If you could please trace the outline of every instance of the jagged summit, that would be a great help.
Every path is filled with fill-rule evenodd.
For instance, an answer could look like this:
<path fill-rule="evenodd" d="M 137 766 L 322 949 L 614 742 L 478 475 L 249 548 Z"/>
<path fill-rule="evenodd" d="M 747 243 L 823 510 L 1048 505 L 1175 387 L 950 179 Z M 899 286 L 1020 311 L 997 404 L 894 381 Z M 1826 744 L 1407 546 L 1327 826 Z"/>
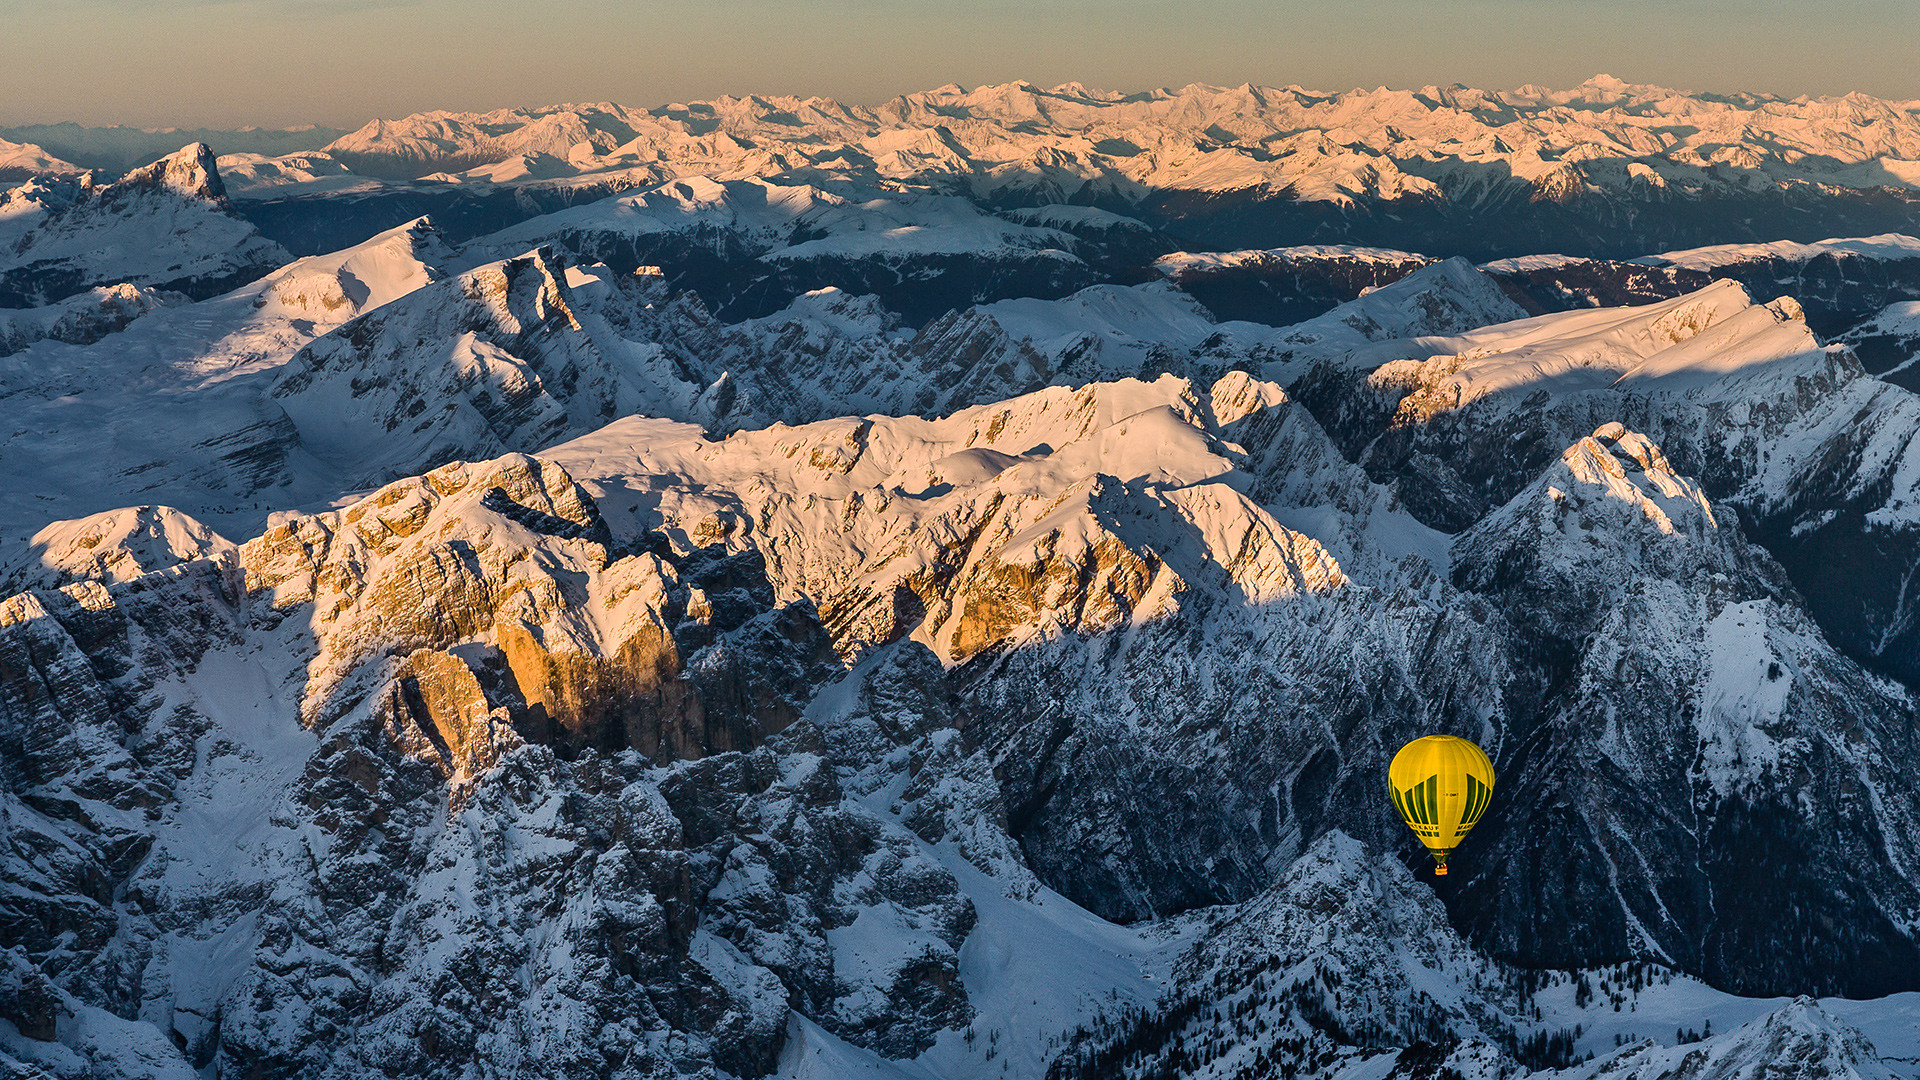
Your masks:
<path fill-rule="evenodd" d="M 226 194 L 212 148 L 204 143 L 192 143 L 173 154 L 129 172 L 117 182 L 117 186 L 129 189 L 164 189 L 186 197 L 216 202 L 223 200 Z"/>

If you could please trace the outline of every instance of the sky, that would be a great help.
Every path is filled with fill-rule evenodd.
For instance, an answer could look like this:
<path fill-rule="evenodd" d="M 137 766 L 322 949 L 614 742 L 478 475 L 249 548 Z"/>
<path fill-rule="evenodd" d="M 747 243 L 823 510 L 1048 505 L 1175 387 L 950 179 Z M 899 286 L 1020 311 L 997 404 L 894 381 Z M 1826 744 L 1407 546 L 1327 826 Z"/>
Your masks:
<path fill-rule="evenodd" d="M 969 86 L 1023 79 L 1047 86 L 1073 80 L 1103 88 L 1134 90 L 1191 83 L 1299 85 L 1322 90 L 1459 83 L 1493 90 L 1532 83 L 1564 88 L 1597 73 L 1691 90 L 1834 94 L 1855 90 L 1894 99 L 1920 99 L 1920 0 L 1210 0 L 564 0 L 0 0 L 0 124 L 55 122 L 191 127 L 326 125 L 344 127 L 429 109 L 468 110 L 599 100 L 646 106 L 732 94 L 818 94 L 861 104 L 954 82 Z"/>

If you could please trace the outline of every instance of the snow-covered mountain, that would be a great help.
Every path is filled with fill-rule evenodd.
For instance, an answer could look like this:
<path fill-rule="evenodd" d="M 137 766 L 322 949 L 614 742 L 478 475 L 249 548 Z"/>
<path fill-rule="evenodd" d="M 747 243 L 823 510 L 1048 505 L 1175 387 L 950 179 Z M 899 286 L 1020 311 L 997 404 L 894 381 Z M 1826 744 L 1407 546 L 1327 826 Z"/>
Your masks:
<path fill-rule="evenodd" d="M 15 1056 L 54 1067 L 166 1052 L 134 1038 L 146 1023 L 180 1034 L 186 1062 L 353 1075 L 374 1065 L 435 1074 L 452 1061 L 528 1053 L 520 1030 L 443 1004 L 453 985 L 564 1019 L 616 1008 L 630 1021 L 601 1046 L 758 1073 L 814 1042 L 844 1055 L 990 1063 L 1024 1014 L 978 1012 L 1000 990 L 966 945 L 982 902 L 1057 921 L 1081 950 L 1124 945 L 1137 968 L 1105 973 L 1142 1018 L 1161 1006 L 1149 980 L 1233 987 L 1205 1004 L 1281 1010 L 1265 1052 L 1365 1057 L 1418 1037 L 1481 1037 L 1496 1060 L 1532 1032 L 1504 975 L 1453 937 L 1426 885 L 1330 833 L 1267 892 L 1199 937 L 1100 939 L 1097 921 L 1041 883 L 1104 905 L 1188 906 L 1197 883 L 1231 900 L 1330 816 L 1392 843 L 1378 799 L 1342 790 L 1379 766 L 1320 764 L 1335 733 L 1258 724 L 1265 710 L 1233 684 L 1314 670 L 1323 687 L 1294 684 L 1286 712 L 1316 713 L 1354 679 L 1450 683 L 1524 791 L 1528 770 L 1500 729 L 1517 718 L 1495 689 L 1530 669 L 1484 602 L 1441 585 L 1419 564 L 1446 555 L 1435 533 L 1408 566 L 1353 556 L 1370 581 L 1349 581 L 1324 544 L 1279 524 L 1268 505 L 1348 548 L 1422 536 L 1377 494 L 1365 536 L 1323 531 L 1348 516 L 1282 490 L 1312 467 L 1336 477 L 1345 466 L 1279 390 L 1236 374 L 1201 395 L 1177 380 L 1049 392 L 933 422 L 835 422 L 704 441 L 695 428 L 649 433 L 627 420 L 539 459 L 448 466 L 320 516 L 291 516 L 237 549 L 172 511 L 49 529 L 42 562 L 75 583 L 10 600 L 20 676 L 8 713 L 23 776 L 9 835 L 60 843 L 60 861 L 16 864 L 42 925 L 111 927 L 88 964 L 51 979 L 36 962 L 54 938 L 23 937 Z M 1711 540 L 1711 507 L 1640 438 L 1606 434 L 1642 459 L 1647 493 L 1608 474 L 1597 442 L 1567 453 L 1596 480 L 1542 478 L 1546 490 L 1592 488 L 1644 522 L 1619 528 Z M 1217 799 L 1166 817 L 1218 741 L 1251 739 L 1267 752 L 1234 752 Z M 1886 696 L 1814 637 L 1787 661 L 1793 683 L 1852 677 L 1856 694 Z M 1717 755 L 1772 742 L 1737 700 L 1718 703 L 1704 745 Z M 1259 794 L 1301 734 L 1285 819 L 1263 826 Z M 1175 640 L 1201 629 L 1219 666 L 1174 680 Z M 1403 675 L 1355 661 L 1398 646 L 1452 639 Z M 83 881 L 126 875 L 139 911 L 110 910 Z M 690 986 L 711 986 L 716 1011 L 676 1014 L 663 1007 Z M 1074 1024 L 1103 1015 L 1097 999 L 1055 981 Z M 330 1034 L 314 1025 L 365 1000 L 378 1019 Z M 1084 726 L 1118 712 L 1063 693 L 1131 700 L 1129 727 Z M 215 810 L 256 825 L 208 845 Z M 1364 506 L 1371 484 L 1347 466 L 1345 504 Z M 535 995 L 507 977 L 521 964 L 547 973 Z M 1402 938 L 1423 951 L 1380 965 L 1376 951 Z M 1055 763 L 1021 751 L 1027 738 L 1058 740 Z M 1198 742 L 1194 704 L 1227 710 Z M 1035 766 L 1053 795 L 1034 804 L 1023 772 Z M 1134 763 L 1118 772 L 1079 763 L 1086 755 Z M 1109 853 L 1088 863 L 1086 838 L 1105 834 Z M 1249 962 L 1248 933 L 1280 960 Z M 1885 835 L 1912 838 L 1911 818 L 1894 818 Z M 531 922 L 487 916 L 507 903 Z M 976 661 L 943 673 L 937 655 Z M 145 972 L 124 990 L 110 972 Z M 1867 742 L 1861 761 L 1895 756 Z"/>
<path fill-rule="evenodd" d="M 0 309 L 0 357 L 15 353 L 38 341 L 51 340 L 78 345 L 90 344 L 122 329 L 135 319 L 162 306 L 188 300 L 184 295 L 122 282 L 118 285 L 97 287 L 47 306 L 23 309 Z"/>
<path fill-rule="evenodd" d="M 75 178 L 36 179 L 0 194 L 0 306 L 27 307 L 54 302 L 95 287 L 129 284 L 207 297 L 253 280 L 289 259 L 285 249 L 230 212 L 213 154 L 205 144 L 194 144 L 101 187 L 87 173 Z"/>
<path fill-rule="evenodd" d="M 274 170 L 250 169 L 249 199 L 310 192 L 317 176 L 360 175 L 357 204 L 442 210 L 455 205 L 512 215 L 510 202 L 486 202 L 484 188 L 561 189 L 585 182 L 633 189 L 688 177 L 923 190 L 962 196 L 990 207 L 1101 206 L 1214 248 L 1345 242 L 1492 258 L 1554 250 L 1619 258 L 1709 243 L 1870 234 L 1909 227 L 1920 168 L 1920 112 L 1911 101 L 1693 94 L 1599 77 L 1568 90 L 1486 91 L 1457 86 L 1324 92 L 1300 88 L 1191 86 L 1128 94 L 1068 84 L 1047 89 L 1023 82 L 969 89 L 949 85 L 866 108 L 820 98 L 747 96 L 636 109 L 604 102 L 465 114 L 438 112 L 374 121 Z"/>
<path fill-rule="evenodd" d="M 81 173 L 81 168 L 54 156 L 37 144 L 12 142 L 0 137 L 0 180 L 21 180 L 39 176 Z"/>
<path fill-rule="evenodd" d="M 1845 331 L 1839 337 L 1853 349 L 1867 370 L 1908 389 L 1920 392 L 1913 361 L 1920 356 L 1920 301 L 1895 302 Z"/>
<path fill-rule="evenodd" d="M 0 313 L 0 1067 L 19 1076 L 931 1079 L 1308 1077 L 1497 1080 L 1920 1078 L 1920 408 L 1913 394 L 1920 265 L 1912 222 L 1828 231 L 1820 218 L 1906 213 L 1919 152 L 1913 103 L 1694 96 L 1597 80 L 1571 92 L 1221 90 L 943 89 L 864 109 L 817 99 L 732 98 L 641 112 L 606 105 L 407 118 L 283 156 L 192 147 L 111 183 L 49 167 L 0 199 L 0 242 L 21 306 Z M 1393 751 L 1433 731 L 1474 738 L 1498 770 L 1494 805 L 1439 879 L 1379 789 Z M 1624 219 L 1616 249 L 1562 242 Z M 1487 250 L 1428 240 L 1475 226 Z M 1752 208 L 1812 215 L 1788 231 Z M 263 236 L 302 236 L 295 260 Z"/>
<path fill-rule="evenodd" d="M 1130 95 L 1069 84 L 1046 90 L 1023 81 L 968 90 L 955 86 L 902 96 L 870 109 L 818 98 L 748 96 L 638 110 L 604 103 L 475 114 L 430 113 L 373 122 L 328 144 L 324 151 L 367 175 L 403 177 L 466 172 L 533 158 L 566 173 L 644 165 L 736 173 L 746 161 L 825 169 L 857 167 L 900 181 L 948 173 L 977 193 L 1125 192 L 1129 187 L 1218 192 L 1261 188 L 1334 203 L 1495 187 L 1485 179 L 1498 166 L 1541 199 L 1563 199 L 1590 186 L 1639 184 L 1655 190 L 1732 187 L 1752 176 L 1766 183 L 1811 182 L 1866 188 L 1920 179 L 1920 122 L 1911 102 L 1882 101 L 1861 95 L 1824 99 L 1702 95 L 1598 77 L 1570 90 L 1483 91 L 1454 87 L 1326 93 L 1296 88 L 1191 86 Z"/>

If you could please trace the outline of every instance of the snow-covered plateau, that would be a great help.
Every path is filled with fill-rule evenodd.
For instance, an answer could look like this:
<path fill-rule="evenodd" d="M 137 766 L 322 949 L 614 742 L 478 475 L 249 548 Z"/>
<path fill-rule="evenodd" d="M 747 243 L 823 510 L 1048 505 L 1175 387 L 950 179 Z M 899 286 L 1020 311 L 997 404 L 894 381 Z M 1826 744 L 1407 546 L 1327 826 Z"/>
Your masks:
<path fill-rule="evenodd" d="M 27 1078 L 1154 1080 L 1920 1080 L 1920 102 L 1688 94 L 1599 78 L 1568 91 L 1221 89 L 941 88 L 867 109 L 814 98 L 423 114 L 347 132 L 253 132 L 229 151 L 198 142 L 120 174 L 157 134 L 49 125 L 1 134 L 0 347 L 0 1075 Z M 1487 814 L 1439 878 L 1381 789 L 1393 752 L 1430 732 L 1474 739 L 1499 773 Z"/>

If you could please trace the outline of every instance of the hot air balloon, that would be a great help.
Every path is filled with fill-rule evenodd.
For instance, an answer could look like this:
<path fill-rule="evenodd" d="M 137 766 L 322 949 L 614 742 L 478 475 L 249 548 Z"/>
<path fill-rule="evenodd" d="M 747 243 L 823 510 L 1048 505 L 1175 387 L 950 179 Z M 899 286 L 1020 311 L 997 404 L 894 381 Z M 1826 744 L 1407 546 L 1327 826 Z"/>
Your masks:
<path fill-rule="evenodd" d="M 1405 822 L 1426 846 L 1436 863 L 1435 875 L 1447 875 L 1447 857 L 1479 820 L 1489 804 L 1496 777 L 1490 761 L 1479 747 L 1468 740 L 1446 735 L 1431 735 L 1406 743 L 1390 763 L 1388 781 L 1390 797 Z"/>

